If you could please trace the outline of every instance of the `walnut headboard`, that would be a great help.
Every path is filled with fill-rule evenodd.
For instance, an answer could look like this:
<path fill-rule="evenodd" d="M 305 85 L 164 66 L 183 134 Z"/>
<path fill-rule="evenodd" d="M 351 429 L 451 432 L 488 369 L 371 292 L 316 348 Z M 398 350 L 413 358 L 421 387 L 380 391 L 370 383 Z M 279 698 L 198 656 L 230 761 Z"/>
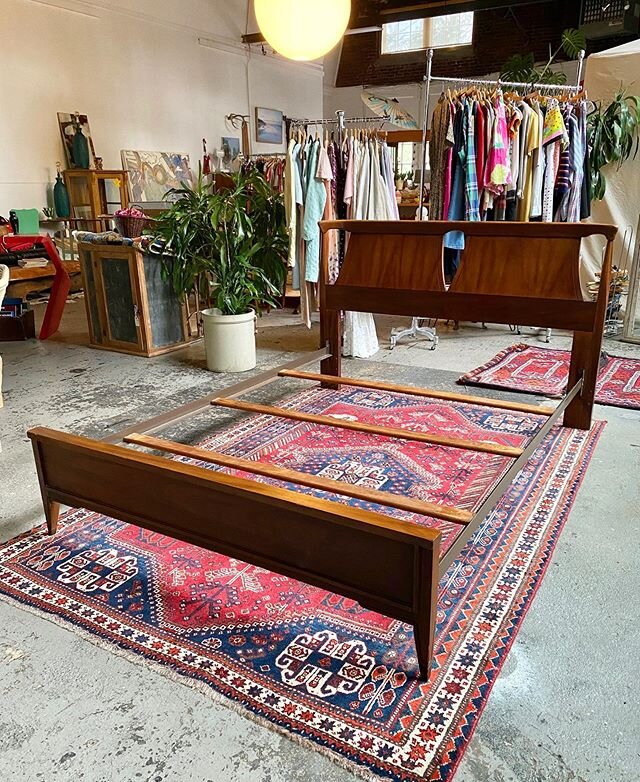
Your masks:
<path fill-rule="evenodd" d="M 406 221 L 326 221 L 320 223 L 323 239 L 320 300 L 322 325 L 322 342 L 329 345 L 333 357 L 324 362 L 323 369 L 328 374 L 340 375 L 341 311 L 348 310 L 374 313 L 550 327 L 575 332 L 570 384 L 583 376 L 584 388 L 576 403 L 587 398 L 589 424 L 594 396 L 589 388 L 592 379 L 594 386 L 606 312 L 614 239 L 618 228 L 604 224 L 560 223 Z M 592 235 L 603 235 L 606 244 L 598 300 L 583 301 L 579 277 L 581 239 Z M 447 291 L 444 276 L 444 234 L 459 230 L 466 236 L 459 269 Z M 348 248 L 337 280 L 331 286 L 328 281 L 329 244 L 327 235 L 332 229 L 349 232 Z M 577 404 L 567 410 L 569 425 L 585 427 L 586 417 L 569 412 L 578 408 Z"/>

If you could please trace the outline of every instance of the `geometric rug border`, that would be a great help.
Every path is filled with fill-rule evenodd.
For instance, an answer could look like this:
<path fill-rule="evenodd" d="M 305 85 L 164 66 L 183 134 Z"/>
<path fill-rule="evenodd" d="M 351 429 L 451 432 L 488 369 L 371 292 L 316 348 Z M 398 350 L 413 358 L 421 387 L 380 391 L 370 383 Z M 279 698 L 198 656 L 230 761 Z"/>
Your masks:
<path fill-rule="evenodd" d="M 450 782 L 454 777 L 488 703 L 493 688 L 515 642 L 522 624 L 534 602 L 552 560 L 554 552 L 573 509 L 573 502 L 559 521 L 550 538 L 542 559 L 538 574 L 531 574 L 529 587 L 523 598 L 516 621 L 510 627 L 507 639 L 498 651 L 498 661 L 490 666 L 491 677 L 481 703 L 473 713 L 473 718 L 461 752 L 458 752 L 455 761 L 449 768 L 445 776 L 441 776 L 442 766 L 438 769 L 438 775 L 434 775 L 428 780 L 421 780 L 421 782 Z M 595 421 L 589 434 L 592 438 L 587 457 L 583 462 L 581 471 L 575 484 L 574 493 L 574 500 L 583 484 L 594 453 L 607 422 L 603 421 Z"/>

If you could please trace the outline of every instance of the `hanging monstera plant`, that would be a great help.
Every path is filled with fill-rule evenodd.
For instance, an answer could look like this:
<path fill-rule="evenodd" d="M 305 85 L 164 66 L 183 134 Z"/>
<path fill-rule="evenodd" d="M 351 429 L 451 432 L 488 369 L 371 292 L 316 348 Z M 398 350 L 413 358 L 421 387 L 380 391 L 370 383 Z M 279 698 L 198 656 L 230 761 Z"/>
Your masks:
<path fill-rule="evenodd" d="M 555 71 L 551 68 L 561 51 L 569 58 L 576 59 L 586 46 L 586 40 L 583 32 L 573 28 L 568 28 L 563 31 L 560 44 L 554 53 L 549 47 L 549 59 L 543 67 L 536 67 L 533 52 L 525 55 L 517 54 L 511 57 L 503 66 L 500 73 L 500 80 L 530 84 L 538 83 L 545 84 L 564 84 L 567 80 L 566 74 L 562 71 Z"/>

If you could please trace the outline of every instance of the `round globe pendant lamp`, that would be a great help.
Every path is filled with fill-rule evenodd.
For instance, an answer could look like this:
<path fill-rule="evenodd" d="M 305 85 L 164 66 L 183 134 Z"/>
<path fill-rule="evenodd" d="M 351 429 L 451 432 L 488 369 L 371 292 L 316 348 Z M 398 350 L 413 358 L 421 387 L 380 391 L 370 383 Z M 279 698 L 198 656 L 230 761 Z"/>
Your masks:
<path fill-rule="evenodd" d="M 281 55 L 294 60 L 313 60 L 321 57 L 335 47 L 344 34 L 349 21 L 351 9 L 351 0 L 255 0 L 255 13 L 261 31 L 268 43 Z"/>

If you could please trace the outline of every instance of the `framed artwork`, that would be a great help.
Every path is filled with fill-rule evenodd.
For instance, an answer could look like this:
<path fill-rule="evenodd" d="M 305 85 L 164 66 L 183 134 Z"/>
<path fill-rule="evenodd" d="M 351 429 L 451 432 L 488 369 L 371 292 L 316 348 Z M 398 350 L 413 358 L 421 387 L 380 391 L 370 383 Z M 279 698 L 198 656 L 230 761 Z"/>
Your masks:
<path fill-rule="evenodd" d="M 193 178 L 188 154 L 130 150 L 121 150 L 122 166 L 128 173 L 130 200 L 135 203 L 146 202 L 158 202 L 163 200 L 167 192 L 173 188 L 179 188 L 182 183 L 193 184 Z"/>
<path fill-rule="evenodd" d="M 67 168 L 95 169 L 95 152 L 87 115 L 76 112 L 72 114 L 58 112 L 57 116 L 66 158 Z"/>
<path fill-rule="evenodd" d="M 222 159 L 222 171 L 231 171 L 235 160 L 240 156 L 240 139 L 236 137 L 222 137 L 222 149 L 224 156 Z"/>
<path fill-rule="evenodd" d="M 283 112 L 276 110 L 259 107 L 256 107 L 255 111 L 256 131 L 256 140 L 261 143 L 283 144 Z"/>

